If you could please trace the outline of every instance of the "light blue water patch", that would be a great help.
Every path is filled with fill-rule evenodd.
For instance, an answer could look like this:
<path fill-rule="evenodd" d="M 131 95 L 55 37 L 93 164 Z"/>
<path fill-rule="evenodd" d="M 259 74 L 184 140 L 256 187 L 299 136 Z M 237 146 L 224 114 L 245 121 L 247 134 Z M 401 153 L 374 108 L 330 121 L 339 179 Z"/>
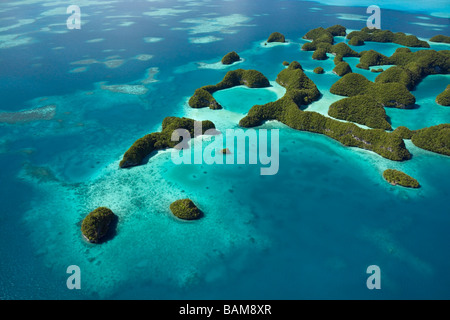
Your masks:
<path fill-rule="evenodd" d="M 239 86 L 229 89 L 221 90 L 213 94 L 214 97 L 222 107 L 233 112 L 244 114 L 247 114 L 251 107 L 255 105 L 263 105 L 270 102 L 276 101 L 278 98 L 276 92 L 273 91 L 266 88 L 248 88 L 244 86 Z"/>
<path fill-rule="evenodd" d="M 399 126 L 405 126 L 412 130 L 419 129 L 444 123 L 450 123 L 450 108 L 437 104 L 435 100 L 438 95 L 443 92 L 448 84 L 450 84 L 450 75 L 430 75 L 423 79 L 412 93 L 416 98 L 416 102 L 417 108 L 413 109 L 406 109 L 385 108 L 386 112 L 394 129 Z"/>

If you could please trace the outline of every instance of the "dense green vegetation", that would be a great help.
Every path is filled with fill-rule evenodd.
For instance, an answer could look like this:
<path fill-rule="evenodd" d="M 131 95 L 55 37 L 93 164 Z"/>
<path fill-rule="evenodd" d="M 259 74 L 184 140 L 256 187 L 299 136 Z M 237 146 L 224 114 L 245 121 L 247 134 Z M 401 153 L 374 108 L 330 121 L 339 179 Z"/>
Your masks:
<path fill-rule="evenodd" d="M 289 66 L 290 63 L 287 61 L 283 61 L 282 65 L 283 64 L 285 66 Z"/>
<path fill-rule="evenodd" d="M 190 99 L 188 103 L 190 107 L 195 108 L 203 108 L 208 107 L 213 110 L 222 109 L 222 107 L 209 92 L 202 88 L 200 88 L 195 91 L 193 96 Z"/>
<path fill-rule="evenodd" d="M 361 124 L 373 128 L 388 130 L 393 129 L 387 120 L 387 116 L 385 110 L 382 105 L 375 100 L 365 95 L 360 95 L 340 100 L 330 105 L 328 113 L 330 116 L 338 119 L 345 120 Z"/>
<path fill-rule="evenodd" d="M 348 73 L 331 86 L 330 92 L 334 94 L 350 97 L 360 95 L 367 95 L 386 107 L 406 108 L 415 104 L 415 98 L 402 83 L 374 83 L 368 80 L 362 75 L 355 73 Z"/>
<path fill-rule="evenodd" d="M 174 215 L 180 219 L 187 220 L 194 220 L 199 219 L 202 215 L 202 213 L 198 208 L 193 202 L 192 200 L 188 199 L 182 199 L 174 202 L 170 205 L 170 209 Z"/>
<path fill-rule="evenodd" d="M 240 61 L 240 56 L 234 51 L 232 51 L 224 56 L 221 61 L 223 65 L 229 65 L 235 62 Z"/>
<path fill-rule="evenodd" d="M 445 155 L 450 156 L 450 124 L 440 124 L 440 125 L 429 127 L 414 131 L 412 138 L 412 142 L 418 147 L 426 150 Z"/>
<path fill-rule="evenodd" d="M 443 106 L 450 106 L 450 85 L 447 85 L 446 89 L 440 94 L 438 95 L 435 102 Z"/>
<path fill-rule="evenodd" d="M 221 109 L 222 107 L 214 98 L 212 94 L 217 91 L 241 85 L 244 85 L 250 88 L 256 88 L 269 87 L 271 82 L 261 73 L 255 70 L 251 70 L 237 69 L 238 70 L 229 71 L 225 76 L 221 82 L 215 85 L 210 85 L 204 86 L 196 90 L 188 103 L 191 108 L 201 108 L 208 107 L 211 109 Z"/>
<path fill-rule="evenodd" d="M 334 36 L 346 36 L 346 28 L 340 25 L 336 25 L 325 29 L 321 27 L 308 31 L 303 37 L 305 39 L 310 40 L 313 42 L 306 43 L 302 46 L 302 50 L 309 51 L 314 51 L 319 48 L 323 48 L 329 53 L 331 53 L 331 48 L 334 43 Z"/>
<path fill-rule="evenodd" d="M 88 214 L 82 222 L 81 226 L 81 230 L 83 235 L 85 239 L 92 243 L 99 243 L 107 234 L 110 228 L 111 223 L 118 218 L 109 208 L 103 207 L 99 207 L 93 211 Z"/>
<path fill-rule="evenodd" d="M 386 83 L 399 82 L 403 84 L 410 90 L 414 89 L 417 84 L 426 76 L 434 74 L 448 74 L 450 71 L 450 51 L 420 50 L 412 53 L 408 48 L 398 48 L 391 57 L 389 57 L 385 64 L 389 64 L 396 65 L 382 72 L 376 79 L 375 82 Z"/>
<path fill-rule="evenodd" d="M 449 43 L 450 45 L 450 36 L 440 35 L 435 35 L 437 36 L 433 36 L 430 40 L 432 42 L 445 43 Z"/>
<path fill-rule="evenodd" d="M 383 175 L 384 179 L 393 185 L 400 185 L 405 187 L 414 188 L 419 188 L 420 186 L 419 182 L 415 179 L 401 171 L 396 170 L 392 169 L 388 169 L 384 171 Z"/>
<path fill-rule="evenodd" d="M 363 41 L 360 37 L 356 36 L 354 36 L 349 40 L 348 44 L 354 46 L 361 46 L 365 44 L 364 39 Z"/>
<path fill-rule="evenodd" d="M 370 51 L 364 51 L 360 52 L 360 63 L 370 66 L 382 65 L 386 65 L 389 64 L 389 57 L 388 57 L 377 52 L 373 50 L 368 50 Z"/>
<path fill-rule="evenodd" d="M 333 54 L 337 56 L 346 57 L 359 57 L 360 55 L 361 54 L 357 52 L 352 49 L 345 43 L 342 42 L 332 46 L 331 45 L 330 52 Z"/>
<path fill-rule="evenodd" d="M 273 32 L 269 37 L 267 41 L 268 43 L 275 42 L 279 42 L 284 43 L 285 41 L 285 36 L 282 34 L 278 32 Z"/>
<path fill-rule="evenodd" d="M 315 50 L 312 56 L 312 59 L 319 60 L 324 60 L 328 59 L 327 52 L 325 48 L 317 48 L 319 49 Z"/>
<path fill-rule="evenodd" d="M 372 67 L 371 72 L 376 73 L 380 73 L 384 71 L 384 69 L 382 68 L 373 68 Z"/>
<path fill-rule="evenodd" d="M 312 71 L 317 74 L 322 74 L 324 73 L 324 69 L 323 68 L 319 66 L 320 67 L 317 67 Z"/>
<path fill-rule="evenodd" d="M 280 72 L 277 79 L 278 83 L 286 88 L 286 93 L 280 100 L 263 105 L 256 105 L 252 107 L 246 116 L 238 124 L 243 127 L 253 127 L 261 125 L 264 121 L 271 120 L 277 120 L 297 130 L 306 131 L 323 134 L 340 142 L 346 146 L 356 147 L 373 151 L 388 159 L 397 161 L 406 160 L 411 156 L 402 139 L 398 136 L 380 129 L 363 129 L 352 123 L 338 121 L 324 116 L 316 112 L 301 111 L 301 103 L 310 103 L 319 97 L 320 94 L 315 85 L 303 72 L 300 67 L 295 69 L 291 67 L 293 62 L 290 67 Z M 306 95 L 309 99 L 296 99 L 296 92 L 310 92 Z"/>
<path fill-rule="evenodd" d="M 396 128 L 392 133 L 397 135 L 403 139 L 411 139 L 413 135 L 413 131 L 404 126 L 400 126 Z"/>
<path fill-rule="evenodd" d="M 352 70 L 350 66 L 347 62 L 343 61 L 343 62 L 338 63 L 332 71 L 332 72 L 341 77 L 349 73 L 352 73 Z"/>
<path fill-rule="evenodd" d="M 170 140 L 173 132 L 178 129 L 187 129 L 192 137 L 194 137 L 194 124 L 195 120 L 187 118 L 167 117 L 163 120 L 162 127 L 162 131 L 149 134 L 137 140 L 125 153 L 120 163 L 120 168 L 125 168 L 140 165 L 144 159 L 154 151 L 174 147 L 180 142 Z M 215 129 L 215 124 L 207 120 L 205 121 L 201 121 L 203 135 L 208 129 Z M 187 143 L 187 141 L 183 141 L 183 143 Z"/>
<path fill-rule="evenodd" d="M 347 35 L 347 38 L 351 40 L 355 35 L 363 41 L 384 42 L 384 43 L 389 42 L 395 43 L 406 46 L 411 47 L 421 47 L 430 48 L 429 44 L 425 41 L 419 40 L 416 36 L 412 35 L 407 35 L 401 32 L 394 33 L 388 30 L 370 29 L 368 27 L 364 27 L 361 31 L 354 31 Z"/>

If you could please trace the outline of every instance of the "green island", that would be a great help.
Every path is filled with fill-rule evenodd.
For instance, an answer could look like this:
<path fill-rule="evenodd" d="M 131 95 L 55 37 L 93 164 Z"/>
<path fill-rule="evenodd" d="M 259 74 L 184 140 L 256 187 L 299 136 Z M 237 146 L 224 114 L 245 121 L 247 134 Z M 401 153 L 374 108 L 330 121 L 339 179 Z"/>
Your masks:
<path fill-rule="evenodd" d="M 415 132 L 412 131 L 408 128 L 404 126 L 400 126 L 396 128 L 392 133 L 397 135 L 401 138 L 403 139 L 410 140 Z"/>
<path fill-rule="evenodd" d="M 275 32 L 271 34 L 267 40 L 268 43 L 274 42 L 278 42 L 283 43 L 285 42 L 285 36 L 282 34 L 278 32 Z"/>
<path fill-rule="evenodd" d="M 383 172 L 383 176 L 386 181 L 395 186 L 395 185 L 399 185 L 404 187 L 413 188 L 419 188 L 420 186 L 419 182 L 415 179 L 403 172 L 398 170 L 392 169 L 388 169 Z"/>
<path fill-rule="evenodd" d="M 370 81 L 362 75 L 357 73 L 348 73 L 331 86 L 330 91 L 332 93 L 338 95 L 350 97 L 361 95 L 366 95 L 379 103 L 384 107 L 407 108 L 415 104 L 415 98 L 403 84 L 399 83 L 375 83 Z"/>
<path fill-rule="evenodd" d="M 370 66 L 383 65 L 394 65 L 389 68 L 376 77 L 375 82 L 382 83 L 389 83 L 398 82 L 404 84 L 409 90 L 413 90 L 420 81 L 428 75 L 439 74 L 448 74 L 450 71 L 450 51 L 446 50 L 437 51 L 433 50 L 421 50 L 413 52 L 408 48 L 398 48 L 391 57 L 384 56 L 373 50 L 365 51 L 361 53 L 360 63 L 356 67 L 368 70 Z"/>
<path fill-rule="evenodd" d="M 414 131 L 411 141 L 418 147 L 426 150 L 445 155 L 450 156 L 450 124 L 442 124 Z"/>
<path fill-rule="evenodd" d="M 384 71 L 384 69 L 382 68 L 375 68 L 371 69 L 371 72 L 376 73 L 380 73 Z"/>
<path fill-rule="evenodd" d="M 219 103 L 213 98 L 212 94 L 217 91 L 230 88 L 241 85 L 244 85 L 250 88 L 261 88 L 270 86 L 270 82 L 260 71 L 253 70 L 236 69 L 238 70 L 229 71 L 225 76 L 221 82 L 215 85 L 207 85 L 195 90 L 194 95 L 190 99 L 188 103 L 191 108 L 201 108 L 208 107 L 211 109 L 222 109 Z"/>
<path fill-rule="evenodd" d="M 393 130 L 390 124 L 387 120 L 387 116 L 384 107 L 374 99 L 366 95 L 359 95 L 340 100 L 330 105 L 328 115 L 334 118 L 353 122 L 367 126 L 371 128 L 387 130 Z"/>
<path fill-rule="evenodd" d="M 103 240 L 110 230 L 111 225 L 117 220 L 117 216 L 108 208 L 104 207 L 99 207 L 93 211 L 88 214 L 83 220 L 81 225 L 81 229 L 83 237 L 88 241 L 92 243 L 99 243 Z"/>
<path fill-rule="evenodd" d="M 350 66 L 347 62 L 343 61 L 342 61 L 335 66 L 335 68 L 333 68 L 332 72 L 341 77 L 349 73 L 352 73 L 352 70 Z"/>
<path fill-rule="evenodd" d="M 173 132 L 178 129 L 184 129 L 189 131 L 191 137 L 194 137 L 194 124 L 195 120 L 187 118 L 167 117 L 162 121 L 162 131 L 148 134 L 136 141 L 125 153 L 119 165 L 121 169 L 140 165 L 144 159 L 154 151 L 175 147 L 179 142 L 170 140 Z M 207 120 L 201 121 L 202 129 L 202 135 L 209 129 L 215 129 L 215 126 L 213 122 Z M 183 141 L 183 143 L 187 143 L 187 141 Z"/>
<path fill-rule="evenodd" d="M 319 66 L 320 67 L 316 67 L 313 71 L 314 73 L 319 74 L 323 74 L 325 72 L 323 68 Z"/>
<path fill-rule="evenodd" d="M 394 33 L 388 30 L 372 29 L 367 28 L 369 27 L 365 27 L 359 31 L 352 31 L 347 35 L 347 39 L 351 40 L 352 38 L 356 36 L 363 41 L 369 41 L 386 43 L 390 42 L 402 45 L 409 47 L 421 47 L 428 48 L 431 46 L 425 41 L 419 40 L 416 36 L 412 35 L 406 35 L 405 33 L 399 32 Z"/>
<path fill-rule="evenodd" d="M 331 48 L 334 43 L 334 36 L 346 36 L 346 28 L 340 25 L 336 25 L 325 29 L 321 27 L 311 30 L 304 35 L 302 39 L 310 40 L 312 41 L 304 44 L 301 49 L 305 51 L 314 51 L 320 48 L 324 48 L 327 52 L 331 53 Z"/>
<path fill-rule="evenodd" d="M 312 59 L 319 60 L 324 60 L 328 59 L 327 52 L 325 48 L 319 48 L 315 50 L 312 56 Z"/>
<path fill-rule="evenodd" d="M 403 140 L 398 135 L 387 132 L 381 129 L 364 129 L 357 126 L 356 124 L 332 119 L 315 112 L 302 111 L 300 106 L 309 104 L 320 97 L 320 93 L 315 85 L 304 73 L 298 62 L 292 62 L 289 67 L 280 72 L 276 80 L 279 84 L 286 88 L 286 92 L 284 96 L 277 101 L 268 103 L 264 105 L 256 105 L 251 108 L 246 116 L 240 120 L 239 125 L 246 128 L 255 127 L 261 125 L 266 121 L 271 120 L 277 120 L 294 129 L 299 130 L 323 134 L 340 142 L 346 146 L 351 146 L 373 151 L 388 159 L 398 161 L 408 160 L 411 156 L 409 152 L 406 148 Z"/>
<path fill-rule="evenodd" d="M 446 106 L 450 106 L 450 85 L 447 85 L 446 89 L 440 94 L 437 96 L 436 101 L 439 105 Z"/>
<path fill-rule="evenodd" d="M 175 216 L 180 219 L 185 220 L 194 220 L 198 219 L 202 216 L 202 212 L 199 209 L 193 202 L 192 200 L 188 199 L 182 199 L 174 202 L 170 204 L 170 209 L 174 216 Z"/>
<path fill-rule="evenodd" d="M 289 66 L 290 63 L 287 61 L 283 61 L 282 65 L 283 63 L 283 66 Z"/>
<path fill-rule="evenodd" d="M 450 36 L 440 35 L 435 35 L 437 36 L 433 36 L 429 41 L 433 42 L 442 43 L 446 43 L 450 44 Z"/>
<path fill-rule="evenodd" d="M 362 39 L 358 36 L 354 36 L 349 40 L 348 44 L 354 46 L 361 46 L 365 44 L 364 40 Z"/>
<path fill-rule="evenodd" d="M 241 58 L 240 57 L 235 51 L 232 51 L 224 56 L 221 61 L 223 65 L 230 65 L 235 62 L 240 61 Z"/>

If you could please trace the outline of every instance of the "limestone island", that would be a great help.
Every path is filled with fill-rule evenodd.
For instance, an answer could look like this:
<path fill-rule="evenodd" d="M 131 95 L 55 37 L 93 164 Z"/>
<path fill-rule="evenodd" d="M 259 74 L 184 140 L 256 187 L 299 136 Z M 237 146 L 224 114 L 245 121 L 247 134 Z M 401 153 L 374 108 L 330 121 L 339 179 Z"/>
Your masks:
<path fill-rule="evenodd" d="M 232 51 L 224 56 L 221 61 L 223 65 L 230 65 L 234 63 L 235 62 L 240 61 L 241 58 L 240 57 L 235 51 Z"/>
<path fill-rule="evenodd" d="M 428 41 L 440 43 L 445 43 L 450 44 L 450 36 L 440 35 L 435 35 L 437 36 L 434 36 Z"/>
<path fill-rule="evenodd" d="M 445 155 L 450 156 L 450 124 L 440 124 L 440 125 L 424 128 L 419 130 L 415 130 L 411 139 L 414 145 L 420 148 L 437 153 Z"/>
<path fill-rule="evenodd" d="M 413 188 L 419 188 L 420 186 L 419 182 L 415 179 L 401 171 L 396 170 L 392 169 L 388 169 L 384 171 L 383 175 L 384 179 L 394 186 L 396 185 L 400 185 L 404 187 Z"/>
<path fill-rule="evenodd" d="M 103 207 L 99 207 L 93 211 L 88 214 L 82 222 L 81 229 L 83 237 L 88 241 L 92 243 L 100 243 L 108 233 L 112 224 L 117 221 L 117 217 L 109 208 Z"/>
<path fill-rule="evenodd" d="M 211 109 L 222 109 L 222 107 L 214 98 L 212 94 L 217 91 L 230 88 L 241 85 L 244 85 L 250 88 L 259 88 L 270 87 L 270 82 L 263 74 L 256 70 L 252 70 L 236 69 L 238 70 L 229 71 L 225 76 L 221 82 L 215 85 L 207 85 L 195 90 L 194 95 L 190 99 L 188 103 L 191 108 L 201 108 L 208 107 Z"/>
<path fill-rule="evenodd" d="M 265 121 L 272 120 L 277 120 L 290 127 L 297 130 L 305 131 L 323 134 L 340 142 L 344 145 L 370 150 L 390 160 L 401 161 L 410 159 L 411 155 L 406 148 L 403 140 L 398 135 L 387 132 L 381 129 L 364 129 L 359 127 L 353 123 L 343 122 L 324 116 L 316 112 L 306 111 L 302 111 L 302 106 L 312 103 L 320 98 L 320 93 L 313 81 L 307 77 L 299 63 L 294 60 L 289 67 L 281 71 L 276 80 L 280 85 L 286 88 L 286 92 L 284 96 L 276 101 L 268 103 L 264 105 L 256 105 L 251 108 L 246 116 L 240 120 L 239 125 L 246 128 L 254 127 L 262 125 Z M 343 76 L 339 81 L 353 74 L 353 73 Z"/>
<path fill-rule="evenodd" d="M 436 101 L 439 105 L 446 106 L 450 106 L 450 85 L 447 85 L 446 89 L 440 94 L 437 96 Z"/>
<path fill-rule="evenodd" d="M 195 120 L 187 118 L 167 117 L 162 121 L 162 131 L 149 134 L 137 140 L 125 153 L 120 163 L 120 168 L 124 168 L 136 166 L 142 164 L 142 161 L 154 151 L 174 147 L 180 142 L 170 140 L 173 132 L 178 129 L 184 129 L 189 131 L 191 137 L 194 137 L 194 124 Z M 201 121 L 203 135 L 206 131 L 210 129 L 215 129 L 214 123 L 208 120 Z M 185 140 L 183 143 L 187 143 Z"/>
<path fill-rule="evenodd" d="M 323 74 L 325 72 L 323 68 L 319 66 L 320 67 L 316 67 L 313 71 L 314 73 L 319 74 Z"/>
<path fill-rule="evenodd" d="M 406 35 L 405 33 L 399 32 L 394 33 L 388 30 L 372 29 L 367 28 L 369 27 L 365 27 L 359 31 L 353 31 L 347 35 L 347 39 L 351 40 L 355 35 L 363 41 L 369 41 L 387 43 L 394 43 L 410 47 L 419 47 L 430 48 L 430 45 L 425 41 L 419 40 L 416 36 L 412 35 Z"/>
<path fill-rule="evenodd" d="M 347 62 L 343 61 L 339 63 L 338 63 L 332 71 L 335 74 L 342 77 L 343 76 L 349 73 L 352 73 L 352 70 L 350 66 Z"/>
<path fill-rule="evenodd" d="M 271 34 L 267 40 L 267 43 L 276 42 L 285 43 L 285 36 L 282 34 L 278 32 L 275 32 Z"/>
<path fill-rule="evenodd" d="M 193 202 L 192 200 L 188 199 L 182 199 L 174 202 L 170 205 L 170 209 L 173 214 L 178 218 L 184 220 L 195 220 L 199 219 L 202 215 L 202 213 L 199 209 Z"/>

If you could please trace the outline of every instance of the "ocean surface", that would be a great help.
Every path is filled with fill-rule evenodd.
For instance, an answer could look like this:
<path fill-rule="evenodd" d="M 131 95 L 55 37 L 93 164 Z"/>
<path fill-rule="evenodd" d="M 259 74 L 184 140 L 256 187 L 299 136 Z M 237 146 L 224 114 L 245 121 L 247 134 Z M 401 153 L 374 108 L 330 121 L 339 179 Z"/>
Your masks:
<path fill-rule="evenodd" d="M 260 165 L 240 165 L 173 164 L 170 151 L 160 151 L 144 165 L 123 171 L 117 167 L 125 151 L 142 135 L 160 130 L 162 120 L 168 116 L 184 116 L 200 120 L 211 119 L 219 130 L 237 129 L 239 121 L 253 105 L 277 100 L 285 90 L 274 82 L 285 61 L 298 61 L 322 93 L 322 98 L 305 109 L 327 114 L 329 104 L 342 98 L 329 93 L 329 87 L 340 78 L 332 73 L 333 58 L 323 61 L 311 60 L 312 52 L 301 51 L 302 36 L 311 29 L 339 24 L 356 31 L 367 25 L 366 4 L 360 1 L 341 1 L 338 6 L 329 1 L 210 1 L 206 0 L 150 1 L 72 1 L 81 8 L 81 30 L 69 30 L 66 25 L 68 1 L 25 0 L 0 2 L 0 193 L 0 299 L 450 299 L 450 158 L 420 149 L 405 141 L 414 158 L 405 162 L 393 162 L 368 151 L 346 147 L 325 136 L 293 130 L 273 120 L 260 127 L 280 130 L 280 154 L 278 175 L 260 176 Z M 437 34 L 450 35 L 448 2 L 379 1 L 383 29 L 410 33 L 426 40 Z M 410 110 L 386 109 L 393 127 L 404 126 L 414 129 L 450 122 L 450 108 L 437 105 L 434 98 L 450 84 L 450 75 L 427 76 L 413 92 L 419 108 Z M 239 68 L 260 70 L 271 82 L 272 87 L 264 89 L 233 88 L 214 93 L 223 110 L 191 109 L 186 103 L 197 87 L 220 82 L 227 71 Z M 115 236 L 99 246 L 84 242 L 80 232 L 81 220 L 98 206 L 108 206 L 120 217 Z M 181 198 L 191 198 L 206 215 L 196 222 L 180 222 L 170 214 L 169 203 Z M 381 175 L 387 168 L 399 169 L 416 178 L 423 187 L 413 190 L 389 185 Z M 69 265 L 79 265 L 81 272 L 81 290 L 69 290 L 66 285 Z M 370 264 L 381 268 L 381 290 L 369 290 L 366 284 Z M 400 45 L 368 42 L 356 51 L 373 49 L 390 56 Z M 219 63 L 223 55 L 234 50 L 244 59 L 226 68 Z M 286 44 L 263 45 L 273 31 L 282 32 L 290 42 Z M 378 74 L 356 68 L 359 59 L 346 58 L 353 70 L 373 81 Z M 431 43 L 431 50 L 450 50 L 450 45 Z M 319 76 L 311 71 L 321 65 L 327 73 Z M 346 42 L 345 37 L 335 37 L 336 42 Z"/>

